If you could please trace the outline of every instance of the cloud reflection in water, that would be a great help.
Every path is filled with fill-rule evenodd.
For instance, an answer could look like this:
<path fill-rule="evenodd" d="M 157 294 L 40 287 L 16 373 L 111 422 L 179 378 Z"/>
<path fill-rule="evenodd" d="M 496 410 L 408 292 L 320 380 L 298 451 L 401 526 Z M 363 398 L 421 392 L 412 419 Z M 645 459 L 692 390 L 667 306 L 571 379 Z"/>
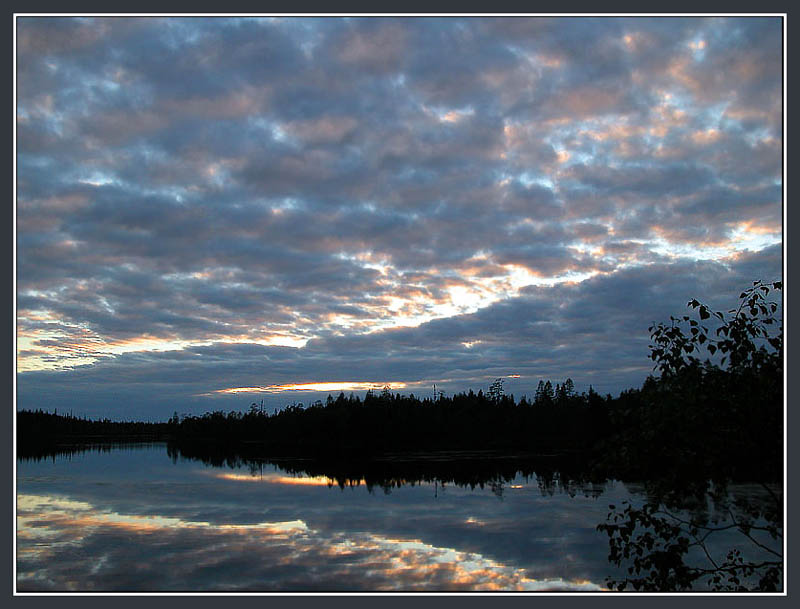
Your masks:
<path fill-rule="evenodd" d="M 171 517 L 131 515 L 105 511 L 85 502 L 24 493 L 18 496 L 18 590 L 27 591 L 237 590 L 241 591 L 434 590 L 600 590 L 594 582 L 531 578 L 523 569 L 507 565 L 477 553 L 436 546 L 418 539 L 394 538 L 367 532 L 340 532 L 312 529 L 302 520 L 248 524 L 225 524 L 189 521 Z"/>

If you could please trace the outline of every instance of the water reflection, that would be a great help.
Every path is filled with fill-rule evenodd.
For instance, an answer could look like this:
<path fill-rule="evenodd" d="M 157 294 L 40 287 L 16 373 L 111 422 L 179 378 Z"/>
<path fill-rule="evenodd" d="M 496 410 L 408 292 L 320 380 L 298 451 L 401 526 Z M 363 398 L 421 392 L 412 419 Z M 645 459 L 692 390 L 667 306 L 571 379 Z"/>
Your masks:
<path fill-rule="evenodd" d="M 646 497 L 620 483 L 592 480 L 568 463 L 559 469 L 552 460 L 467 456 L 457 460 L 390 460 L 380 463 L 269 462 L 233 456 L 217 460 L 151 445 L 110 451 L 75 452 L 42 460 L 18 460 L 17 515 L 17 582 L 19 591 L 338 591 L 603 590 L 608 576 L 621 577 L 625 564 L 617 568 L 608 562 L 608 539 L 596 526 L 606 519 L 609 503 L 644 505 Z"/>
<path fill-rule="evenodd" d="M 370 494 L 378 487 L 388 494 L 393 489 L 408 485 L 432 484 L 443 488 L 449 484 L 474 490 L 487 488 L 500 497 L 507 488 L 524 488 L 521 484 L 513 484 L 519 477 L 527 484 L 534 482 L 543 494 L 553 495 L 559 493 L 597 497 L 602 493 L 605 485 L 605 478 L 593 476 L 585 464 L 576 457 L 567 454 L 557 455 L 509 455 L 505 453 L 460 451 L 390 456 L 369 460 L 266 459 L 240 450 L 232 452 L 188 444 L 177 445 L 169 444 L 167 450 L 174 463 L 180 460 L 198 461 L 210 466 L 235 470 L 248 469 L 253 477 L 264 475 L 264 468 L 278 468 L 298 479 L 316 479 L 341 488 L 365 485 Z"/>
<path fill-rule="evenodd" d="M 257 477 L 252 473 L 248 474 L 240 473 L 215 473 L 214 477 L 218 479 L 247 482 L 263 482 L 277 484 L 332 487 L 337 484 L 336 481 L 326 476 L 318 476 L 314 477 L 302 476 L 286 476 L 273 473 L 264 475 L 263 473 Z M 349 486 L 358 486 L 366 481 L 359 480 Z"/>
<path fill-rule="evenodd" d="M 32 495 L 20 495 L 18 575 L 20 590 L 234 590 L 449 590 L 496 590 L 599 589 L 593 582 L 533 578 L 523 569 L 501 563 L 478 553 L 437 546 L 414 538 L 396 538 L 369 532 L 339 532 L 312 528 L 302 520 L 238 525 L 188 521 L 175 518 L 125 515 L 101 510 L 91 504 Z"/>
<path fill-rule="evenodd" d="M 503 461 L 496 469 L 478 466 L 479 476 L 462 462 L 449 471 L 443 462 L 427 474 L 419 463 L 393 463 L 381 474 L 377 465 L 337 465 L 334 472 L 321 473 L 316 464 L 224 463 L 224 470 L 189 458 L 164 459 L 164 446 L 121 451 L 76 453 L 40 461 L 25 459 L 18 463 L 18 590 L 131 591 L 196 591 L 521 590 L 597 590 L 603 588 L 605 549 L 597 544 L 595 525 L 607 507 L 594 499 L 599 491 L 588 486 L 585 495 L 551 477 L 543 486 L 531 468 L 522 473 Z M 575 496 L 560 493 L 569 487 Z"/>

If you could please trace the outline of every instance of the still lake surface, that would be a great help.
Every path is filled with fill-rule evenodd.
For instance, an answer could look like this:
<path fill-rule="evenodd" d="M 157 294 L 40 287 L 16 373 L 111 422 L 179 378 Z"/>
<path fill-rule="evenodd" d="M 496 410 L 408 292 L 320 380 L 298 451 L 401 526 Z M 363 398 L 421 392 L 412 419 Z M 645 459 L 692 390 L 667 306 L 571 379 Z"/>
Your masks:
<path fill-rule="evenodd" d="M 429 476 L 375 486 L 363 480 L 333 480 L 323 475 L 302 474 L 302 465 L 287 469 L 268 463 L 256 467 L 233 462 L 218 467 L 168 452 L 166 444 L 154 443 L 17 461 L 17 591 L 22 592 L 75 591 L 87 592 L 450 591 L 604 591 L 606 577 L 623 575 L 608 559 L 608 538 L 596 525 L 606 522 L 610 504 L 645 502 L 640 487 L 615 481 L 601 483 L 569 483 L 550 473 L 545 476 L 508 469 L 493 482 L 458 485 Z M 736 540 L 721 538 L 719 550 Z"/>

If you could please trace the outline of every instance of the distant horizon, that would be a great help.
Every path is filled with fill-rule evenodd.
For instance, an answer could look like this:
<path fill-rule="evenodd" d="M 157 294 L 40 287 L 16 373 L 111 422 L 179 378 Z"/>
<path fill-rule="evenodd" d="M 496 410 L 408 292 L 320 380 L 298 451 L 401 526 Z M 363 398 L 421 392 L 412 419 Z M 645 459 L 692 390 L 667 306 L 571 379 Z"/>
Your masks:
<path fill-rule="evenodd" d="M 112 421 L 165 422 L 176 413 L 180 416 L 196 416 L 219 411 L 248 413 L 253 403 L 260 407 L 263 399 L 263 410 L 265 414 L 270 414 L 291 406 L 301 405 L 307 407 L 319 402 L 325 404 L 329 396 L 335 399 L 342 393 L 348 398 L 351 394 L 363 401 L 369 390 L 342 390 L 333 392 L 296 391 L 293 397 L 287 397 L 283 394 L 247 394 L 256 396 L 236 406 L 222 408 L 212 407 L 208 402 L 209 408 L 205 410 L 195 409 L 182 410 L 178 408 L 160 418 L 132 418 L 122 413 L 111 415 L 101 413 L 90 416 L 88 412 L 73 408 L 69 408 L 65 411 L 57 406 L 43 407 L 17 407 L 17 411 L 26 410 L 32 411 L 41 410 L 47 413 L 55 413 L 61 415 L 69 415 L 79 418 L 85 417 L 93 420 L 107 418 Z M 401 390 L 390 390 L 392 395 L 413 396 L 421 400 L 434 399 L 432 386 L 426 394 L 424 386 L 417 389 L 409 388 Z M 446 398 L 460 394 L 469 394 L 471 390 L 476 395 L 481 392 L 485 395 L 491 382 L 484 387 L 452 391 L 442 391 L 437 384 L 436 391 L 438 395 L 441 390 Z M 504 395 L 513 396 L 516 403 L 524 398 L 529 402 L 533 402 L 534 392 L 518 394 L 509 390 L 507 385 L 504 385 Z M 575 383 L 575 394 L 589 394 L 589 385 L 583 390 Z M 597 393 L 604 397 L 611 394 L 614 398 L 619 397 L 619 393 L 601 392 L 592 387 Z M 372 390 L 375 395 L 380 394 L 384 387 L 376 387 Z M 556 381 L 552 379 L 541 379 L 545 382 L 551 380 L 552 386 L 556 387 Z M 637 389 L 641 387 L 630 387 L 620 390 Z"/>
<path fill-rule="evenodd" d="M 261 18 L 16 17 L 16 409 L 72 412 L 95 419 L 161 421 L 178 414 L 243 411 L 263 399 L 271 410 L 352 392 L 363 398 L 369 386 L 418 397 L 483 390 L 502 377 L 507 395 L 533 397 L 538 381 L 572 379 L 578 394 L 592 388 L 603 395 L 639 388 L 652 371 L 648 326 L 687 313 L 686 304 L 693 297 L 725 312 L 754 280 L 783 280 L 784 17 L 482 17 Z"/>

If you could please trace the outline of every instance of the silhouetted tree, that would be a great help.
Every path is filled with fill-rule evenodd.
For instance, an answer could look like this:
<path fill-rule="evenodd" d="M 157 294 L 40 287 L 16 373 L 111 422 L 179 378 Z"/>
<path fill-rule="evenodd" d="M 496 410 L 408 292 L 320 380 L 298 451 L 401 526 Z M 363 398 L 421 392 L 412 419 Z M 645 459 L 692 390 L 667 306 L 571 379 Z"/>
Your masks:
<path fill-rule="evenodd" d="M 502 378 L 497 378 L 490 386 L 487 394 L 489 401 L 494 404 L 498 404 L 504 396 L 503 382 L 504 382 Z"/>

